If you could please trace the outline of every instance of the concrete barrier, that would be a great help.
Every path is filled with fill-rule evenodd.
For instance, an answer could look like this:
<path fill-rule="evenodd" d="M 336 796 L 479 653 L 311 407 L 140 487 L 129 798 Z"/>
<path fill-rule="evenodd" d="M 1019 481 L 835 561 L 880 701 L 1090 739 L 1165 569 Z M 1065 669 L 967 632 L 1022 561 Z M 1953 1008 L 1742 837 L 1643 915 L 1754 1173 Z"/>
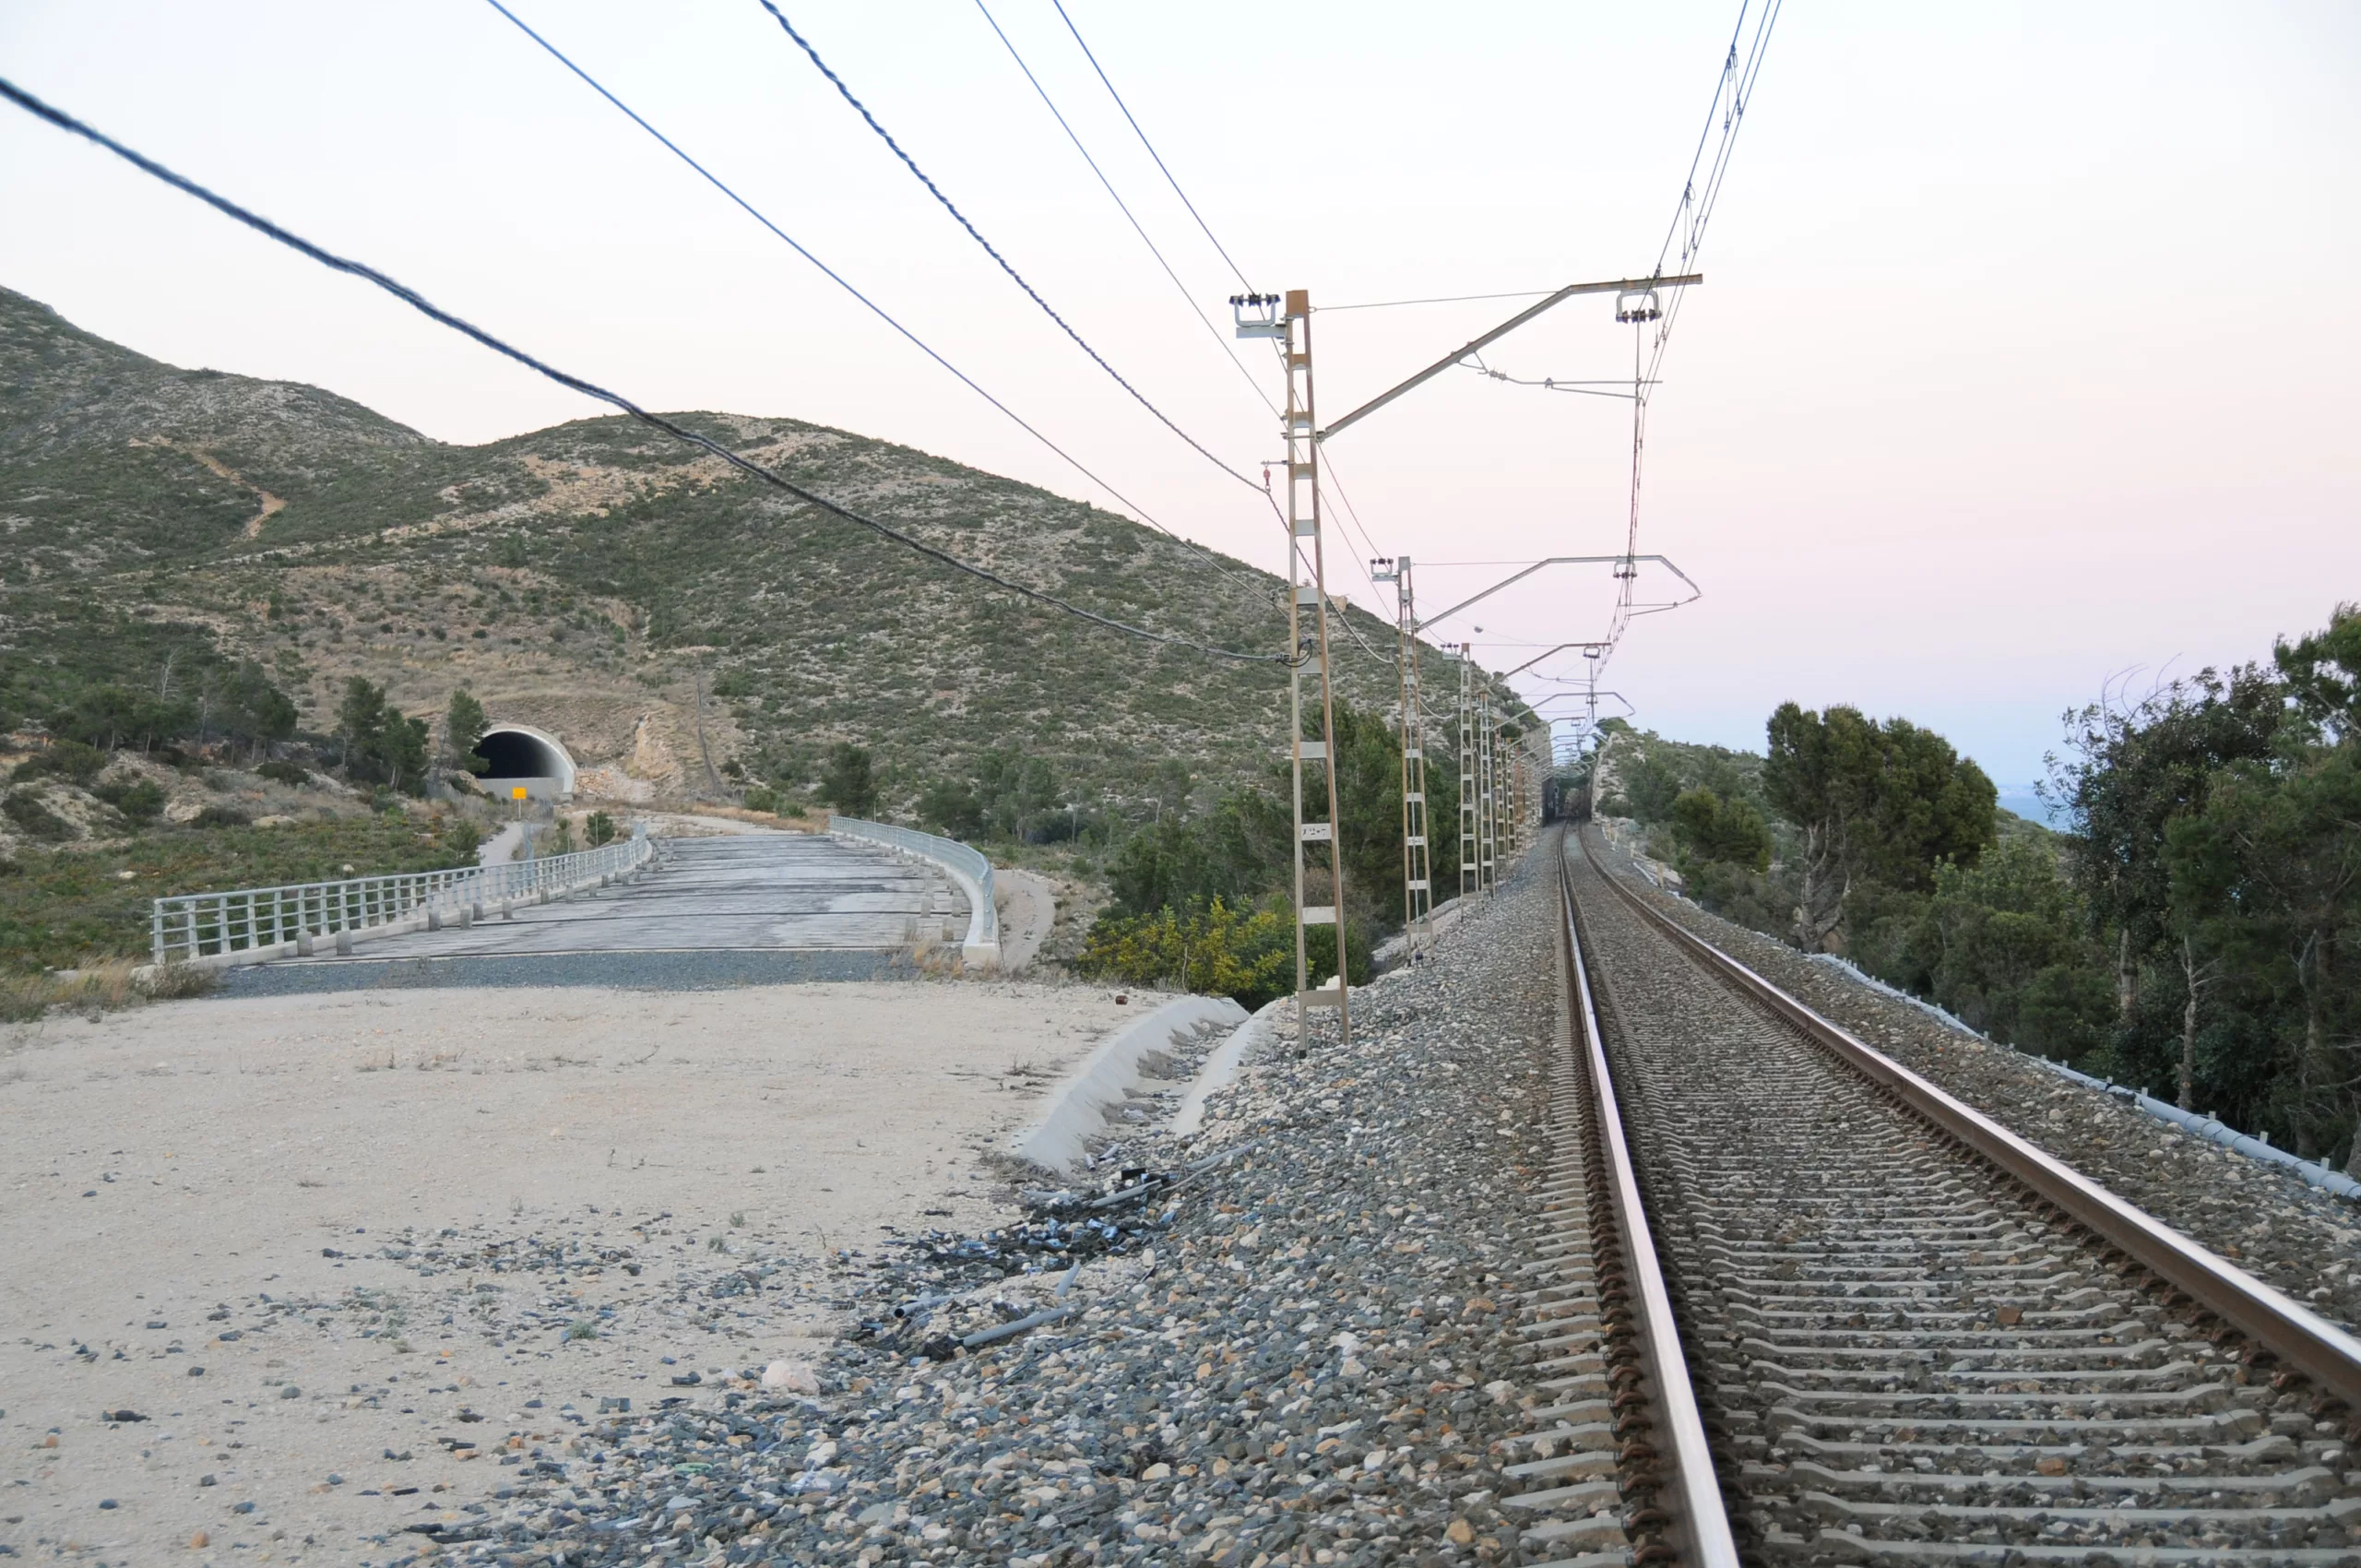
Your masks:
<path fill-rule="evenodd" d="M 1206 1100 L 1210 1095 L 1232 1082 L 1247 1053 L 1264 1046 L 1271 1039 L 1278 1009 L 1291 1004 L 1291 999 L 1283 997 L 1267 1004 L 1233 1030 L 1228 1039 L 1206 1058 L 1176 1111 L 1169 1129 L 1182 1139 L 1194 1136 L 1204 1125 Z"/>
<path fill-rule="evenodd" d="M 921 858 L 943 868 L 961 887 L 970 905 L 970 921 L 962 949 L 963 967 L 995 969 L 1000 963 L 1001 948 L 991 864 L 981 853 L 967 844 L 916 830 L 830 814 L 830 836 L 872 844 Z"/>
<path fill-rule="evenodd" d="M 1086 1139 L 1109 1132 L 1106 1112 L 1128 1102 L 1124 1090 L 1145 1086 L 1137 1069 L 1144 1054 L 1170 1049 L 1178 1036 L 1205 1025 L 1242 1024 L 1248 1016 L 1244 1009 L 1229 999 L 1191 996 L 1176 999 L 1123 1029 L 1100 1045 L 1052 1095 L 1043 1117 L 1011 1141 L 1010 1153 L 1059 1172 L 1068 1170 L 1086 1155 Z"/>

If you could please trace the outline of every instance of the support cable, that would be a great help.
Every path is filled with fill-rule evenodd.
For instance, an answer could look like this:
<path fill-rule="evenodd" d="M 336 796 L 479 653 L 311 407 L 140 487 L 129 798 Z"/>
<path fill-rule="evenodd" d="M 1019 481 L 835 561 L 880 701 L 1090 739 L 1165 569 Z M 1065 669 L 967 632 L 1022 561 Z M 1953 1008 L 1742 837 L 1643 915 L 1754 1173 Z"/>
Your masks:
<path fill-rule="evenodd" d="M 1545 289 L 1485 294 L 1362 303 L 1339 305 L 1324 305 L 1316 307 L 1315 315 L 1332 312 L 1489 301 L 1507 299 L 1542 298 L 1555 291 Z"/>
<path fill-rule="evenodd" d="M 788 19 L 774 0 L 757 1 L 908 170 L 1016 285 L 1090 359 L 1160 423 L 1219 469 L 1249 489 L 1260 489 L 1250 477 L 1229 465 L 1172 421 L 1108 362 L 1009 262 L 917 163 L 802 34 Z"/>
<path fill-rule="evenodd" d="M 1258 397 L 1274 414 L 1277 413 L 1277 409 L 1237 356 L 1211 322 L 1196 305 L 1194 300 L 1173 268 L 1149 237 L 1129 207 L 1121 198 L 1097 161 L 1091 155 L 1023 57 L 992 16 L 983 0 L 977 0 L 978 6 L 1010 54 L 1058 123 L 1104 187 L 1146 245 L 1177 288 L 1189 302 L 1192 309 L 1204 324 L 1216 341 L 1222 346 L 1227 355 L 1238 367 Z M 1071 18 L 1065 11 L 1060 0 L 1053 0 L 1062 19 L 1107 89 L 1143 144 L 1174 191 L 1210 243 L 1230 267 L 1241 285 L 1246 285 L 1246 277 L 1213 232 L 1169 170 L 1131 112 L 1093 53 L 1074 24 Z M 1349 520 L 1354 530 L 1359 534 L 1362 543 L 1372 555 L 1381 553 L 1374 545 L 1367 529 L 1361 523 L 1348 497 L 1345 494 L 1341 483 L 1337 482 L 1335 486 L 1336 493 L 1342 505 L 1346 516 Z M 1351 623 L 1349 616 L 1344 613 L 1340 608 L 1338 617 L 1349 638 L 1357 644 L 1371 658 L 1388 665 L 1394 664 L 1397 660 L 1373 648 Z M 1286 521 L 1284 515 L 1280 513 L 1275 501 L 1270 497 L 1266 477 L 1264 484 L 1255 487 L 1263 492 L 1274 513 L 1284 525 Z M 1374 600 L 1377 597 L 1375 583 L 1370 576 L 1366 563 L 1356 561 L 1364 580 L 1369 582 Z M 771 9 L 774 15 L 777 14 L 772 0 L 759 0 L 767 9 Z M 1330 479 L 1335 481 L 1333 464 L 1330 464 Z M 815 64 L 820 64 L 815 53 L 813 56 Z M 885 135 L 881 127 L 878 133 L 882 136 Z M 810 46 L 805 44 L 807 53 L 811 53 Z M 786 26 L 785 19 L 781 18 L 782 26 Z M 790 36 L 794 36 L 793 30 L 789 28 Z M 845 95 L 850 100 L 851 96 L 848 92 Z M 912 163 L 911 168 L 916 172 L 916 166 Z M 950 205 L 946 199 L 944 203 L 946 207 Z M 822 68 L 825 72 L 826 67 L 823 65 Z M 905 155 L 905 162 L 909 161 Z M 831 72 L 831 80 L 835 79 Z M 855 106 L 860 107 L 856 100 Z M 889 146 L 892 140 L 888 137 Z M 798 42 L 802 42 L 799 36 Z M 841 91 L 842 84 L 838 83 Z M 979 235 L 979 244 L 982 238 Z M 896 151 L 900 152 L 897 146 Z"/>
<path fill-rule="evenodd" d="M 976 0 L 978 8 L 1075 148 L 1192 312 L 1271 414 L 1277 418 L 1279 410 L 1218 328 L 1207 315 L 1103 171 L 982 0 Z"/>
<path fill-rule="evenodd" d="M 1126 104 L 1066 11 L 1061 0 L 1051 0 L 1054 7 L 1104 86 L 1184 207 L 1244 289 L 1253 292 L 1252 285 L 1216 236 L 1178 182 Z"/>
<path fill-rule="evenodd" d="M 927 356 L 1082 476 L 1152 528 L 1210 561 L 1202 550 L 1176 533 L 994 396 L 785 231 L 514 13 L 500 0 L 486 0 L 502 16 L 732 202 Z"/>
<path fill-rule="evenodd" d="M 1323 449 L 1323 461 L 1329 483 L 1338 500 L 1342 512 L 1371 558 L 1386 554 L 1374 542 L 1372 536 L 1359 518 L 1356 508 L 1343 487 L 1340 475 L 1332 457 Z M 1371 590 L 1373 603 L 1382 600 L 1366 562 L 1362 561 L 1358 569 Z"/>
<path fill-rule="evenodd" d="M 984 0 L 976 0 L 978 8 L 1042 101 L 1089 168 L 1145 245 L 1197 317 L 1264 407 L 1275 418 L 1279 416 L 1280 410 L 1218 329 L 1197 303 L 1185 283 L 1179 277 L 1176 270 L 1149 236 L 1132 209 L 1117 191 L 1111 182 L 1048 92 L 1046 89 L 992 15 Z M 1275 517 L 1285 529 L 1287 519 L 1270 493 L 1267 468 L 1263 483 L 1259 487 Z M 1086 43 L 1084 47 L 1086 56 L 1089 53 Z M 1104 73 L 1100 72 L 1102 82 L 1106 80 Z M 1122 102 L 1118 95 L 1117 100 L 1120 108 Z M 1187 199 L 1184 193 L 1181 199 L 1186 205 Z M 1109 90 L 1113 93 L 1112 86 L 1109 83 Z M 1097 64 L 1094 56 L 1092 63 L 1096 69 Z M 1357 641 L 1358 633 L 1352 633 Z M 1068 18 L 1069 30 L 1073 25 Z M 1216 249 L 1221 248 L 1216 240 Z M 1171 179 L 1168 169 L 1167 179 Z M 1364 567 L 1363 574 L 1366 579 L 1367 573 Z M 1135 121 L 1133 128 L 1138 129 Z M 1370 585 L 1374 595 L 1373 581 Z M 1224 259 L 1228 259 L 1225 251 Z M 1077 42 L 1081 42 L 1077 33 Z"/>
<path fill-rule="evenodd" d="M 1086 57 L 1148 153 L 1209 242 L 1230 267 L 1241 285 L 1252 291 L 1245 275 L 1216 237 L 1189 197 L 1144 131 L 1098 61 L 1063 7 L 1062 0 L 1052 0 L 1053 5 Z M 1089 154 L 1033 73 L 984 6 L 984 0 L 977 0 L 979 10 L 983 10 L 986 18 L 1026 76 L 1069 137 L 1114 199 L 1151 250 L 1176 285 L 1187 296 L 1187 291 L 1162 255 L 1147 238 L 1145 233 L 1130 209 L 1121 200 L 1094 159 Z M 1374 544 L 1367 529 L 1362 524 L 1349 499 L 1343 491 L 1341 483 L 1336 483 L 1335 489 L 1345 513 L 1354 530 L 1359 534 L 1362 544 L 1372 555 L 1382 553 Z M 1223 346 L 1234 362 L 1238 362 L 1240 371 L 1269 410 L 1275 415 L 1278 410 L 1244 366 L 1224 341 Z M 1370 647 L 1347 618 L 1344 623 L 1348 635 L 1374 658 L 1389 662 L 1394 662 Z M 1374 581 L 1370 578 L 1365 562 L 1358 568 L 1370 588 L 1373 602 L 1379 598 Z M 1222 341 L 1219 332 L 1207 320 L 1206 325 L 1218 342 Z M 1274 513 L 1284 525 L 1286 521 L 1284 515 L 1280 513 L 1274 500 L 1272 505 Z M 760 0 L 767 8 L 771 4 L 771 0 Z M 1331 480 L 1335 479 L 1332 463 L 1330 469 Z M 1192 309 L 1196 310 L 1194 300 L 1191 298 Z M 1267 480 L 1264 491 L 1268 497 Z M 1198 311 L 1200 319 L 1204 320 L 1202 311 Z"/>
<path fill-rule="evenodd" d="M 0 77 L 0 96 L 61 129 L 89 141 L 259 233 L 328 267 L 376 286 L 423 315 L 564 387 L 613 407 L 641 423 L 705 452 L 795 498 L 950 568 L 1075 618 L 1136 638 L 1242 662 L 1288 664 L 1287 657 L 1225 649 L 1115 620 L 960 558 L 790 481 L 776 471 L 596 384 L 559 369 L 426 300 L 422 295 L 367 265 L 334 254 L 133 149 Z"/>

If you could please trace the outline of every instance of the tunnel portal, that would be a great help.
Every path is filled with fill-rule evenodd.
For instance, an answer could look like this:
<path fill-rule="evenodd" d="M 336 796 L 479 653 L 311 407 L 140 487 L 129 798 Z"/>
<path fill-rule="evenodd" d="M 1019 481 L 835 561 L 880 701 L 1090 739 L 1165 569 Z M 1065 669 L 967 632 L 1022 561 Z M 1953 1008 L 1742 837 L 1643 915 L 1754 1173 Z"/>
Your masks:
<path fill-rule="evenodd" d="M 522 789 L 529 800 L 568 799 L 574 791 L 575 766 L 558 738 L 530 727 L 507 723 L 494 723 L 488 728 L 475 750 L 490 766 L 479 783 L 489 792 L 503 800 L 514 798 L 516 790 Z"/>

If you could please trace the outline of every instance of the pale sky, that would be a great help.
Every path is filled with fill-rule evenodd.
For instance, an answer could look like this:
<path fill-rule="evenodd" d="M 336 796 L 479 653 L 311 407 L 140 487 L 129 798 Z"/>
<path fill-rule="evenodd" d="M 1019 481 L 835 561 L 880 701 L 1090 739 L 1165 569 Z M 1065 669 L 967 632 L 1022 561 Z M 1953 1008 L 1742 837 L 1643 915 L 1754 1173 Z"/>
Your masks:
<path fill-rule="evenodd" d="M 1608 673 L 1650 729 L 1754 749 L 1777 702 L 1848 702 L 1933 725 L 2007 784 L 2035 778 L 2061 711 L 2117 675 L 2252 659 L 2361 594 L 2361 220 L 2355 206 L 2361 8 L 2349 6 L 1795 4 L 1783 11 L 1653 409 L 1640 549 L 1669 555 L 1705 592 L 1694 606 L 1636 623 Z M 924 358 L 559 66 L 488 5 L 19 0 L 0 11 L 0 74 L 174 167 L 558 362 L 656 407 L 794 416 L 903 443 L 1108 505 L 1110 500 Z M 1655 262 L 1736 16 L 1736 6 L 1068 4 L 1076 22 L 1196 206 L 1257 289 L 1309 288 L 1316 305 L 1526 290 L 1643 272 Z M 515 9 L 796 238 L 1165 525 L 1277 572 L 1286 543 L 1264 505 L 1138 410 L 998 273 L 753 0 L 517 0 Z M 93 330 L 169 362 L 322 384 L 445 440 L 481 442 L 595 409 L 12 110 L 0 114 L 0 279 Z M 1279 451 L 1275 422 L 1095 181 L 970 0 L 780 6 L 975 223 L 1123 374 L 1205 445 L 1250 475 Z M 1505 386 L 1457 370 L 1334 440 L 1329 456 L 1376 550 L 1418 560 L 1421 604 L 1439 608 L 1508 569 L 1441 564 L 1615 552 L 1621 543 L 1630 431 L 1624 402 Z M 1045 0 L 990 0 L 993 13 L 1216 324 L 1239 285 L 1155 170 Z M 1331 418 L 1516 310 L 1513 301 L 1323 314 L 1314 324 L 1319 406 Z M 1603 628 L 1609 582 L 1596 571 L 1548 573 L 1431 636 L 1473 638 L 1492 669 Z M 1518 376 L 1628 376 L 1632 339 L 1596 298 L 1572 302 L 1487 355 Z M 1330 535 L 1344 593 L 1392 613 L 1349 564 L 1370 552 L 1341 526 Z M 1264 345 L 1236 345 L 1267 394 L 1279 391 Z"/>

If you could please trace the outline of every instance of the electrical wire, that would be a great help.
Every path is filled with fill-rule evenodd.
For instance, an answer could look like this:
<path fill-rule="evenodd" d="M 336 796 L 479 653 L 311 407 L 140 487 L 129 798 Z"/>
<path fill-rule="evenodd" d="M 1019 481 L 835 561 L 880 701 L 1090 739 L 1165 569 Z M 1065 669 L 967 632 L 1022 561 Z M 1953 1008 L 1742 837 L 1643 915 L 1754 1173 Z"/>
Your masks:
<path fill-rule="evenodd" d="M 1175 287 L 1191 310 L 1265 407 L 1275 417 L 1280 411 L 1202 307 L 1145 230 L 982 0 L 975 0 L 979 10 L 1079 154 Z"/>
<path fill-rule="evenodd" d="M 1076 471 L 1150 527 L 1210 561 L 1199 548 L 1179 535 L 994 396 L 789 234 L 518 17 L 500 0 L 485 1 L 565 67 L 774 235 L 796 252 L 907 340 Z"/>
<path fill-rule="evenodd" d="M 1315 314 L 1329 312 L 1437 304 L 1542 297 L 1555 291 L 1549 290 L 1536 290 L 1499 293 L 1365 303 L 1339 305 L 1324 305 L 1316 307 Z"/>
<path fill-rule="evenodd" d="M 1328 480 L 1328 488 L 1334 492 L 1339 503 L 1342 514 L 1353 531 L 1358 533 L 1363 547 L 1372 558 L 1383 556 L 1384 552 L 1374 544 L 1373 538 L 1359 518 L 1333 460 L 1326 455 L 1323 447 L 1321 460 Z M 1366 564 L 1361 564 L 1358 568 L 1373 597 L 1377 596 L 1376 583 Z"/>
<path fill-rule="evenodd" d="M 1028 298 L 1090 359 L 1160 423 L 1227 475 L 1251 489 L 1260 489 L 1250 477 L 1229 465 L 1179 425 L 1109 362 L 1008 261 L 902 147 L 772 0 L 757 1 L 898 159 Z"/>
<path fill-rule="evenodd" d="M 1655 274 L 1662 277 L 1676 238 L 1679 239 L 1680 271 L 1691 270 L 1715 208 L 1783 1 L 1767 0 L 1741 64 L 1738 42 L 1744 35 L 1751 0 L 1741 0 L 1740 12 L 1691 164 L 1659 255 Z M 1674 291 L 1674 300 L 1658 324 L 1649 375 L 1653 377 L 1685 299 L 1685 291 Z M 1722 134 L 1709 164 L 1704 154 L 1718 119 Z M 1702 197 L 1698 189 L 1698 170 L 1703 165 L 1707 171 Z"/>
<path fill-rule="evenodd" d="M 1693 271 L 1725 180 L 1783 0 L 1766 0 L 1741 60 L 1740 48 L 1753 0 L 1743 0 L 1684 185 L 1661 247 L 1654 276 L 1662 277 L 1679 240 L 1679 272 Z M 1662 362 L 1688 291 L 1676 289 L 1670 304 L 1656 321 L 1651 346 L 1644 323 L 1635 324 L 1632 413 L 1625 565 L 1602 657 L 1592 669 L 1594 677 L 1606 667 L 1632 619 L 1665 607 L 1635 605 L 1636 560 L 1650 388 L 1658 384 Z M 1701 167 L 1705 172 L 1702 194 L 1698 178 Z M 1713 141 L 1717 121 L 1721 131 L 1719 142 Z"/>
<path fill-rule="evenodd" d="M 1121 197 L 1097 160 L 1093 158 L 1026 61 L 993 17 L 983 0 L 977 0 L 978 7 L 994 32 L 1097 177 L 1161 266 L 1211 334 L 1223 348 L 1226 354 L 1238 367 L 1266 408 L 1275 415 L 1279 410 L 1200 309 L 1167 259 L 1147 234 L 1128 205 Z M 1145 134 L 1059 0 L 1051 1 L 1088 62 L 1169 184 L 1210 243 L 1242 285 L 1252 290 L 1243 272 L 1213 232 Z M 1329 479 L 1342 506 L 1345 517 L 1360 536 L 1362 544 L 1373 555 L 1380 553 L 1359 519 L 1331 463 L 1328 467 Z M 1376 650 L 1364 639 L 1344 611 L 1343 602 L 1330 597 L 1328 603 L 1349 637 L 1371 658 L 1390 666 L 1397 664 L 1399 659 Z M 1269 493 L 1266 474 L 1265 484 L 1260 486 L 1275 515 L 1284 527 L 1288 521 Z M 1373 599 L 1378 597 L 1375 583 L 1365 563 L 1357 563 L 1358 568 L 1370 587 Z M 1300 547 L 1294 544 L 1290 534 L 1291 550 L 1297 560 L 1301 561 Z M 760 0 L 761 4 L 777 14 L 771 0 Z"/>
<path fill-rule="evenodd" d="M 1051 0 L 1063 22 L 1113 100 L 1172 188 L 1207 239 L 1228 265 L 1240 283 L 1252 289 L 1243 273 L 1213 232 L 1130 111 L 1096 56 L 1064 9 L 1061 0 Z M 1133 226 L 1185 297 L 1190 297 L 1192 311 L 1196 309 L 1194 303 L 1170 266 L 1150 240 L 1129 208 L 1121 199 L 1095 160 L 1090 155 L 1055 104 L 981 0 L 977 0 L 977 4 L 994 31 L 1068 136 Z M 1329 479 L 1341 505 L 1345 518 L 1359 535 L 1362 545 L 1372 555 L 1381 554 L 1353 505 L 1331 463 L 1328 467 Z M 1224 341 L 1225 353 L 1237 364 L 1266 408 L 1275 415 L 1280 411 Z M 1347 619 L 1345 623 L 1347 632 L 1371 657 L 1392 665 L 1399 661 L 1370 647 Z M 1378 596 L 1375 583 L 1364 563 L 1358 567 L 1370 589 L 1374 600 Z M 1288 520 L 1272 498 L 1270 504 L 1274 513 L 1284 528 Z M 1220 335 L 1204 317 L 1202 311 L 1197 311 L 1199 317 L 1220 343 Z M 1267 473 L 1263 492 L 1268 499 Z M 767 8 L 772 0 L 760 0 Z M 1299 549 L 1296 557 L 1301 559 Z"/>
<path fill-rule="evenodd" d="M 1218 329 L 1196 303 L 1194 297 L 1179 277 L 1176 270 L 1148 234 L 1130 207 L 1116 190 L 1112 183 L 1065 117 L 1037 76 L 997 21 L 983 0 L 976 0 L 978 8 L 1042 101 L 1096 177 L 1160 266 L 1197 318 L 1204 326 L 1228 360 L 1238 370 L 1258 399 L 1274 417 L 1279 417 L 1280 410 Z M 1270 493 L 1268 470 L 1266 467 L 1261 491 L 1275 517 L 1283 529 L 1287 529 L 1288 520 Z M 1345 624 L 1349 634 L 1373 657 L 1383 659 L 1363 641 L 1347 620 Z M 1368 570 L 1363 566 L 1362 571 L 1365 580 L 1369 580 Z M 1346 504 L 1348 516 L 1351 510 L 1348 499 Z M 1370 580 L 1371 592 L 1375 593 L 1374 580 Z M 1301 561 L 1300 552 L 1298 549 L 1295 559 Z M 1106 79 L 1103 70 L 1099 74 L 1103 83 Z M 1083 49 L 1086 56 L 1089 53 L 1086 43 Z M 1337 602 L 1332 599 L 1329 602 L 1333 608 Z M 1097 64 L 1094 56 L 1091 62 L 1096 69 Z M 1186 206 L 1187 200 L 1184 193 L 1181 198 Z M 1122 103 L 1118 95 L 1117 100 L 1120 108 Z M 1073 25 L 1068 18 L 1069 30 Z M 1221 248 L 1216 240 L 1216 249 Z M 1171 178 L 1167 169 L 1168 181 Z M 1114 91 L 1109 83 L 1110 94 Z M 1196 216 L 1192 206 L 1192 215 Z M 1367 537 L 1364 529 L 1364 543 Z M 1342 496 L 1341 486 L 1338 493 Z"/>
<path fill-rule="evenodd" d="M 1094 70 L 1180 201 L 1240 284 L 1249 292 L 1255 291 L 1244 274 L 1210 229 L 1140 125 L 1066 11 L 1061 0 L 1051 0 L 1054 7 Z"/>
<path fill-rule="evenodd" d="M 1471 354 L 1461 365 L 1494 381 L 1510 385 L 1572 393 L 1629 399 L 1639 395 L 1635 391 L 1601 391 L 1595 389 L 1600 386 L 1626 386 L 1631 384 L 1627 380 L 1619 378 L 1613 381 L 1579 381 L 1550 377 L 1536 379 L 1514 376 L 1490 368 L 1483 362 L 1480 354 Z"/>
<path fill-rule="evenodd" d="M 0 77 L 0 95 L 51 125 L 86 139 L 251 229 L 332 269 L 373 284 L 423 315 L 561 386 L 613 407 L 641 423 L 705 452 L 795 498 L 950 568 L 1075 618 L 1136 638 L 1241 662 L 1288 664 L 1295 661 L 1285 656 L 1235 651 L 1118 621 L 967 561 L 792 482 L 772 469 L 599 385 L 559 369 L 435 304 L 379 270 L 328 251 L 136 151 Z"/>

